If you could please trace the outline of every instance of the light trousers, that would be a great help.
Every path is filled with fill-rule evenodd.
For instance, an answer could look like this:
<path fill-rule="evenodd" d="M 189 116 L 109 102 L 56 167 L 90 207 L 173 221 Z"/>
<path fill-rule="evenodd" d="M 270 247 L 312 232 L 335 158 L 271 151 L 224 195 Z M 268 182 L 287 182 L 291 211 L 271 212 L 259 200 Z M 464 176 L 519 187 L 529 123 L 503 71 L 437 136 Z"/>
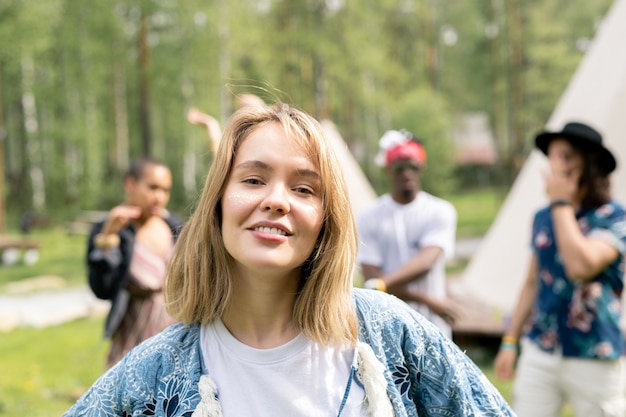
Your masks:
<path fill-rule="evenodd" d="M 612 361 L 563 357 L 560 352 L 550 353 L 543 351 L 528 339 L 521 339 L 521 353 L 518 361 L 516 375 L 513 387 L 513 396 L 512 407 L 519 417 L 559 417 L 564 403 L 569 402 L 573 409 L 576 417 L 626 417 L 626 358 Z"/>

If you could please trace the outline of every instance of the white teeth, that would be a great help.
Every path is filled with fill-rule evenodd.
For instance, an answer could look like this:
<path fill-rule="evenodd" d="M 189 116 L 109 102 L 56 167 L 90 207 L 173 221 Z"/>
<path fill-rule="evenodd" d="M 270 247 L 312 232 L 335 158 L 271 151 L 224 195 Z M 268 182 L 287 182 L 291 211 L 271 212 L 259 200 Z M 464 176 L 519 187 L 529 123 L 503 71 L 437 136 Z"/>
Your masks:
<path fill-rule="evenodd" d="M 282 230 L 277 228 L 263 227 L 256 227 L 254 230 L 265 233 L 272 234 L 276 234 L 280 235 L 285 236 L 288 234 Z"/>

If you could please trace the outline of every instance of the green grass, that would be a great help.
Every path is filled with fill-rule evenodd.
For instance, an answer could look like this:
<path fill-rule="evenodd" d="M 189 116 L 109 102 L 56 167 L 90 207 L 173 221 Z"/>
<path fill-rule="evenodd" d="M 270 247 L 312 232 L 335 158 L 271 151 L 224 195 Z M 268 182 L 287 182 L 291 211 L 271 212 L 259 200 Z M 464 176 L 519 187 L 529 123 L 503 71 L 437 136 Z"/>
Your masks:
<path fill-rule="evenodd" d="M 34 241 L 40 244 L 40 259 L 32 265 L 26 265 L 21 262 L 11 265 L 0 265 L 0 291 L 4 284 L 38 276 L 54 276 L 63 278 L 67 285 L 77 285 L 86 283 L 86 270 L 85 257 L 87 237 L 82 235 L 68 235 L 63 228 L 54 228 L 35 229 L 23 238 L 15 232 L 7 232 L 8 235 L 17 239 L 25 239 Z"/>
<path fill-rule="evenodd" d="M 449 201 L 456 207 L 458 215 L 457 228 L 457 238 L 464 238 L 483 236 L 488 230 L 494 220 L 497 213 L 506 195 L 504 190 L 489 188 L 479 190 L 463 191 L 441 197 Z"/>
<path fill-rule="evenodd" d="M 108 343 L 102 340 L 103 318 L 77 320 L 62 325 L 42 329 L 22 328 L 0 335 L 0 416 L 5 417 L 29 416 L 36 417 L 60 416 L 97 378 L 105 370 L 105 361 Z"/>

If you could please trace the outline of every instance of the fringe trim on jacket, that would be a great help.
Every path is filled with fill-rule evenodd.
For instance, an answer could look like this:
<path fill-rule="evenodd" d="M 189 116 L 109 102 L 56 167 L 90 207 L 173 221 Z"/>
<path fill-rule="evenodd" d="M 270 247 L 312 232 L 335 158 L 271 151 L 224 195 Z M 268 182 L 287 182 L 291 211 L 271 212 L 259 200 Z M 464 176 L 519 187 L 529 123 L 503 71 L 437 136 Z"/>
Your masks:
<path fill-rule="evenodd" d="M 367 343 L 358 342 L 356 348 L 356 359 L 357 375 L 364 387 L 365 393 L 366 410 L 368 417 L 393 417 L 395 414 L 391 403 L 387 394 L 387 382 L 384 374 L 385 370 L 384 366 L 376 357 L 371 347 Z M 201 375 L 198 387 L 201 399 L 197 407 L 193 412 L 192 417 L 223 417 L 221 406 L 217 398 L 217 389 L 216 385 L 209 375 Z"/>

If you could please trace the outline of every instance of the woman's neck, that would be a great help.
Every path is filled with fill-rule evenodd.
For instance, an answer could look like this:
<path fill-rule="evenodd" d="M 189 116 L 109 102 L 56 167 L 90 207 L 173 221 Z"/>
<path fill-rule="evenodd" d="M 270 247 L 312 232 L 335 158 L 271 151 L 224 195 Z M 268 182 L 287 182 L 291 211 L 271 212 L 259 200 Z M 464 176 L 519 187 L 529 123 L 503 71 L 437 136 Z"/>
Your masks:
<path fill-rule="evenodd" d="M 239 278 L 234 279 L 233 294 L 230 303 L 222 317 L 222 321 L 234 337 L 247 345 L 258 348 L 269 348 L 279 346 L 289 341 L 300 333 L 293 321 L 293 309 L 297 288 L 297 283 L 294 277 L 281 279 L 262 277 L 257 277 L 246 279 Z"/>

